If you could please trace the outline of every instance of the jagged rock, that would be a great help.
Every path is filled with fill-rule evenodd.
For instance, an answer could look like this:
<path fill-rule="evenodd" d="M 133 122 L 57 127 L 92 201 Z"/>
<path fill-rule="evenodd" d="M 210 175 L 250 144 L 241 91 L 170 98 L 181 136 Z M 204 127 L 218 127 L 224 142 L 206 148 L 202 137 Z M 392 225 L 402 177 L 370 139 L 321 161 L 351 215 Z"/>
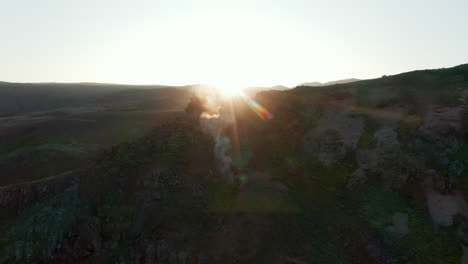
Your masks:
<path fill-rule="evenodd" d="M 309 154 L 316 156 L 324 165 L 331 165 L 344 158 L 348 150 L 355 150 L 361 136 L 363 130 L 364 124 L 362 117 L 358 116 L 353 110 L 349 109 L 345 110 L 341 109 L 327 109 L 322 115 L 316 127 L 307 132 L 304 137 L 304 151 Z"/>
<path fill-rule="evenodd" d="M 354 172 L 353 172 L 347 182 L 347 188 L 350 189 L 350 190 L 355 188 L 355 187 L 365 183 L 367 179 L 366 171 L 367 170 L 363 168 L 359 168 Z"/>
<path fill-rule="evenodd" d="M 464 170 L 464 164 L 458 160 L 452 159 L 453 154 L 459 150 L 463 143 L 463 137 L 464 131 L 462 119 L 463 109 L 460 107 L 441 107 L 439 108 L 435 108 L 427 114 L 426 121 L 418 130 L 418 136 L 416 140 L 416 144 L 421 151 L 425 151 L 428 158 L 438 166 L 446 169 L 452 182 L 457 177 L 461 176 Z"/>
<path fill-rule="evenodd" d="M 381 176 L 388 186 L 397 186 L 403 184 L 408 179 L 408 175 L 403 173 L 400 168 L 402 159 L 400 150 L 400 146 L 396 132 L 392 128 L 385 127 L 376 131 L 375 136 L 377 141 L 377 145 L 375 149 L 356 150 L 356 161 L 359 166 L 357 170 L 352 174 L 348 180 L 347 187 L 350 189 L 365 182 L 369 173 L 373 174 L 377 174 Z"/>
<path fill-rule="evenodd" d="M 453 217 L 458 214 L 461 214 L 468 218 L 468 205 L 464 199 L 462 194 L 458 193 L 451 195 L 444 195 L 434 192 L 428 192 L 427 195 L 427 201 L 430 213 L 435 223 L 444 226 L 448 226 L 452 225 L 453 221 Z"/>
<path fill-rule="evenodd" d="M 443 139 L 453 135 L 460 135 L 463 131 L 463 122 L 461 122 L 463 108 L 459 107 L 442 107 L 434 109 L 428 113 L 425 123 L 419 128 L 420 135 L 428 138 L 439 139 Z"/>
<path fill-rule="evenodd" d="M 357 150 L 355 155 L 356 161 L 360 167 L 367 170 L 371 170 L 377 168 L 378 162 L 378 157 L 377 150 L 375 149 L 370 149 L 366 150 Z"/>
<path fill-rule="evenodd" d="M 376 131 L 374 135 L 376 137 L 377 141 L 377 150 L 383 154 L 386 152 L 394 150 L 399 148 L 400 147 L 397 133 L 391 128 L 384 127 Z"/>
<path fill-rule="evenodd" d="M 428 186 L 428 188 L 432 188 L 433 190 L 443 194 L 448 192 L 448 188 L 449 184 L 447 181 L 447 177 L 444 177 L 433 170 L 427 170 L 426 175 L 426 180 L 430 182 L 431 186 Z"/>
<path fill-rule="evenodd" d="M 329 166 L 334 164 L 343 158 L 346 154 L 346 148 L 342 138 L 332 132 L 331 132 L 322 136 L 317 144 L 317 156 L 320 162 L 321 162 L 325 165 Z"/>
<path fill-rule="evenodd" d="M 435 223 L 442 226 L 448 226 L 452 225 L 454 216 L 458 214 L 462 215 L 468 219 L 468 203 L 466 202 L 463 194 L 459 192 L 454 192 L 450 194 L 442 194 L 435 189 L 434 186 L 437 186 L 437 182 L 434 182 L 434 175 L 431 177 L 427 177 L 423 185 L 425 189 L 426 200 L 430 215 Z"/>

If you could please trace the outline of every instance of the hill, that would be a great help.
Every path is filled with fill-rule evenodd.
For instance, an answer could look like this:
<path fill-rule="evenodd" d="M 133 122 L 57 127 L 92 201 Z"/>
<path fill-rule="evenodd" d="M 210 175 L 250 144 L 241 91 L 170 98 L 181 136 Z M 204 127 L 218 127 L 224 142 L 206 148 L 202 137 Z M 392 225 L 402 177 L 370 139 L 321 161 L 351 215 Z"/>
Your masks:
<path fill-rule="evenodd" d="M 350 79 L 346 79 L 334 81 L 326 82 L 327 83 L 315 82 L 309 82 L 303 83 L 297 86 L 306 86 L 313 87 L 328 86 L 338 84 L 350 83 L 354 82 L 359 81 L 359 79 L 351 78 Z"/>
<path fill-rule="evenodd" d="M 244 89 L 245 93 L 250 94 L 248 95 L 255 96 L 258 92 L 265 91 L 271 91 L 269 90 L 276 91 L 282 91 L 290 89 L 290 88 L 280 85 L 275 85 L 277 86 L 267 87 L 248 87 Z"/>
<path fill-rule="evenodd" d="M 0 148 L 0 185 L 18 183 L 52 177 L 86 166 L 99 149 L 140 137 L 148 133 L 155 124 L 182 114 L 191 96 L 191 91 L 186 87 L 148 86 L 135 86 L 87 83 L 69 84 L 50 83 L 30 84 L 0 83 Z"/>
<path fill-rule="evenodd" d="M 394 263 L 462 263 L 468 256 L 468 177 L 468 64 L 446 69 L 416 71 L 382 78 L 313 88 L 303 86 L 283 91 L 265 91 L 257 93 L 255 101 L 238 98 L 228 102 L 219 101 L 220 112 L 200 115 L 208 102 L 203 98 L 190 98 L 185 113 L 155 124 L 154 128 L 143 136 L 103 149 L 83 169 L 58 177 L 0 187 L 0 214 L 3 224 L 0 230 L 0 262 L 96 263 Z"/>
<path fill-rule="evenodd" d="M 174 87 L 155 85 L 121 85 L 93 83 L 12 83 L 0 82 L 0 116 L 19 114 L 38 111 L 46 111 L 55 110 L 59 108 L 79 107 L 112 102 L 108 98 L 120 94 L 125 93 L 130 104 L 132 100 L 136 100 L 132 96 L 142 96 L 142 93 L 147 93 L 148 99 L 155 95 L 158 89 L 167 89 L 171 88 L 186 89 L 185 87 Z"/>

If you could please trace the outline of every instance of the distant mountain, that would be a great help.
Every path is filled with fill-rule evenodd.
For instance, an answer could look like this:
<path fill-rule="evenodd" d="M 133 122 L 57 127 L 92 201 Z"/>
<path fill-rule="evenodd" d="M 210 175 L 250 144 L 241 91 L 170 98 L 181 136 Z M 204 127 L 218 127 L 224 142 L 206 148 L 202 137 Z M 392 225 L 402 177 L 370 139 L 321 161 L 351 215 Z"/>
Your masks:
<path fill-rule="evenodd" d="M 276 86 L 266 87 L 249 87 L 244 89 L 244 93 L 245 92 L 250 95 L 253 96 L 257 93 L 263 91 L 280 91 L 289 90 L 290 88 L 285 86 L 279 85 L 274 85 Z"/>
<path fill-rule="evenodd" d="M 327 83 L 315 82 L 306 82 L 299 85 L 297 86 L 310 86 L 314 87 L 327 86 L 337 84 L 341 84 L 354 82 L 359 81 L 359 79 L 351 78 L 350 79 L 346 79 L 334 81 L 326 82 Z"/>

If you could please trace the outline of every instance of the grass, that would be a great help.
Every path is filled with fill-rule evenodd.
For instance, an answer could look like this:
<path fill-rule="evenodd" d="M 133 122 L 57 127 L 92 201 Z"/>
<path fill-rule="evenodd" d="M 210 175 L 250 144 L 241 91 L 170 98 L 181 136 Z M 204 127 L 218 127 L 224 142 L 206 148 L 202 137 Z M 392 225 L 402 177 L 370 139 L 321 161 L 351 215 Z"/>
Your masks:
<path fill-rule="evenodd" d="M 415 153 L 416 149 L 415 143 L 416 133 L 419 127 L 423 124 L 424 120 L 420 117 L 415 115 L 408 115 L 403 118 L 399 123 L 397 130 L 399 142 L 401 143 L 402 150 L 403 150 L 409 153 Z"/>
<path fill-rule="evenodd" d="M 226 216 L 238 221 L 240 214 L 245 214 L 246 224 L 254 226 L 255 234 L 239 235 L 243 240 L 262 235 L 262 227 L 276 239 L 253 249 L 263 255 L 278 256 L 284 254 L 301 260 L 322 263 L 366 263 L 367 247 L 372 239 L 382 243 L 383 251 L 401 263 L 459 263 L 462 252 L 459 239 L 451 228 L 435 228 L 424 205 L 408 199 L 399 192 L 383 188 L 381 183 L 375 184 L 371 179 L 354 191 L 346 190 L 346 180 L 358 168 L 352 152 L 332 166 L 325 166 L 318 160 L 303 152 L 302 132 L 316 127 L 322 115 L 319 107 L 304 119 L 305 109 L 287 101 L 277 101 L 285 104 L 277 107 L 274 120 L 265 121 L 240 115 L 241 158 L 234 160 L 239 174 L 247 175 L 251 171 L 265 177 L 256 184 L 253 178 L 238 186 L 214 180 L 218 176 L 212 163 L 212 142 L 200 140 L 192 127 L 172 127 L 156 131 L 152 136 L 134 139 L 146 123 L 140 123 L 117 118 L 118 125 L 100 131 L 104 138 L 111 137 L 123 139 L 127 142 L 105 151 L 90 174 L 91 180 L 83 179 L 82 192 L 90 191 L 90 197 L 83 195 L 79 197 L 74 187 L 62 193 L 48 197 L 22 213 L 15 222 L 3 228 L 0 243 L 1 260 L 5 263 L 18 262 L 31 262 L 46 258 L 60 244 L 80 218 L 80 208 L 86 203 L 96 207 L 98 216 L 111 235 L 116 235 L 116 247 L 104 253 L 110 262 L 129 261 L 135 256 L 133 247 L 158 231 L 156 238 L 172 242 L 171 232 L 184 233 L 183 247 L 190 247 L 193 238 L 206 238 L 214 228 L 230 227 L 222 223 Z M 382 87 L 401 96 L 402 104 L 414 102 L 414 93 L 426 85 L 431 94 L 447 96 L 447 104 L 453 104 L 452 87 L 466 84 L 467 66 L 448 71 L 421 71 L 379 79 L 314 89 L 312 93 L 305 88 L 299 88 L 286 94 L 301 93 L 305 97 L 300 99 L 320 101 L 321 91 L 337 89 L 345 92 L 349 88 L 357 89 L 356 102 L 369 106 L 386 107 L 396 103 L 395 97 L 374 96 Z M 139 198 L 142 191 L 139 180 L 155 168 L 168 168 L 183 172 L 182 183 L 162 185 L 151 191 L 161 191 L 161 197 L 150 201 Z M 410 115 L 400 121 L 397 136 L 407 152 L 415 152 L 414 140 L 423 119 L 416 115 Z M 375 133 L 379 127 L 375 119 L 367 118 L 358 146 L 362 149 L 376 148 Z M 407 214 L 409 233 L 405 235 L 392 233 L 388 227 L 393 225 L 392 217 L 397 212 Z M 102 142 L 91 128 L 88 134 L 80 134 L 79 143 L 83 140 Z M 280 221 L 275 220 L 269 212 L 287 206 L 295 210 L 281 210 Z M 201 184 L 202 195 L 194 197 L 191 183 Z M 468 154 L 465 147 L 456 153 L 457 159 L 465 161 Z M 268 185 L 272 180 L 281 182 L 284 187 L 276 189 Z M 456 185 L 468 192 L 466 177 Z M 190 161 L 197 170 L 186 171 Z M 129 108 L 127 116 L 130 120 L 133 109 Z M 239 198 L 243 198 L 245 208 L 240 206 Z M 330 139 L 339 135 L 330 132 Z M 51 149 L 61 149 L 57 146 L 47 146 Z M 101 196 L 96 203 L 90 201 Z M 203 160 L 195 158 L 204 156 Z"/>
<path fill-rule="evenodd" d="M 62 193 L 51 196 L 39 202 L 32 207 L 24 211 L 13 223 L 6 227 L 4 232 L 6 239 L 3 243 L 3 254 L 0 254 L 0 263 L 25 262 L 36 261 L 40 259 L 46 259 L 51 255 L 53 251 L 64 239 L 67 234 L 78 220 L 80 213 L 80 204 L 76 187 L 72 187 Z"/>
<path fill-rule="evenodd" d="M 377 140 L 374 135 L 378 128 L 378 124 L 373 118 L 366 116 L 364 120 L 365 124 L 363 132 L 359 140 L 358 144 L 358 148 L 361 149 L 371 149 L 375 148 L 377 144 Z"/>
<path fill-rule="evenodd" d="M 314 158 L 307 158 L 305 168 L 305 173 L 310 177 L 310 181 L 290 185 L 290 194 L 300 209 L 299 218 L 299 222 L 305 235 L 305 243 L 311 244 L 313 249 L 313 258 L 320 263 L 345 263 L 349 261 L 350 255 L 349 249 L 343 248 L 344 240 L 353 239 L 353 244 L 360 245 L 364 243 L 365 238 L 361 235 L 362 233 L 358 226 L 356 217 L 343 210 L 344 202 L 343 195 L 346 191 L 345 185 L 346 180 L 357 167 L 356 163 L 351 155 L 347 155 L 345 159 L 332 166 L 325 166 Z M 358 246 L 355 251 L 362 250 Z M 354 228 L 344 228 L 352 226 Z"/>
<path fill-rule="evenodd" d="M 394 256 L 397 256 L 400 262 L 409 263 L 460 263 L 460 259 L 462 254 L 461 244 L 455 234 L 447 231 L 434 229 L 430 216 L 424 206 L 409 202 L 397 193 L 389 190 L 384 190 L 375 186 L 370 186 L 362 195 L 361 206 L 361 211 L 373 231 L 383 240 L 385 244 L 391 251 Z M 405 235 L 400 235 L 392 233 L 388 228 L 392 224 L 392 216 L 396 213 L 403 213 L 408 215 L 408 221 L 409 233 Z"/>
<path fill-rule="evenodd" d="M 307 129 L 311 129 L 316 128 L 320 119 L 323 114 L 323 110 L 319 109 L 316 109 L 311 113 L 305 121 L 306 123 L 305 128 Z"/>

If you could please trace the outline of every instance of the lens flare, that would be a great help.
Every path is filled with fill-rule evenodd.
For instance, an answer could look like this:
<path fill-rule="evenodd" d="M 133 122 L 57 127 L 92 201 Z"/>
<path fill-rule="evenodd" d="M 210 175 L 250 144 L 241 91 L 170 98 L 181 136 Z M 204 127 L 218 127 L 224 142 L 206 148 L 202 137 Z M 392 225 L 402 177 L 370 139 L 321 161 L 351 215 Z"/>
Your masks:
<path fill-rule="evenodd" d="M 272 119 L 273 117 L 273 115 L 264 107 L 256 101 L 241 91 L 240 94 L 246 101 L 249 106 L 257 115 L 263 119 Z"/>
<path fill-rule="evenodd" d="M 247 104 L 260 118 L 265 119 L 272 119 L 273 115 L 264 107 L 259 103 L 253 99 L 242 90 L 239 86 L 235 85 L 218 85 L 214 86 L 224 98 L 230 100 L 235 97 L 240 97 L 245 100 Z"/>

